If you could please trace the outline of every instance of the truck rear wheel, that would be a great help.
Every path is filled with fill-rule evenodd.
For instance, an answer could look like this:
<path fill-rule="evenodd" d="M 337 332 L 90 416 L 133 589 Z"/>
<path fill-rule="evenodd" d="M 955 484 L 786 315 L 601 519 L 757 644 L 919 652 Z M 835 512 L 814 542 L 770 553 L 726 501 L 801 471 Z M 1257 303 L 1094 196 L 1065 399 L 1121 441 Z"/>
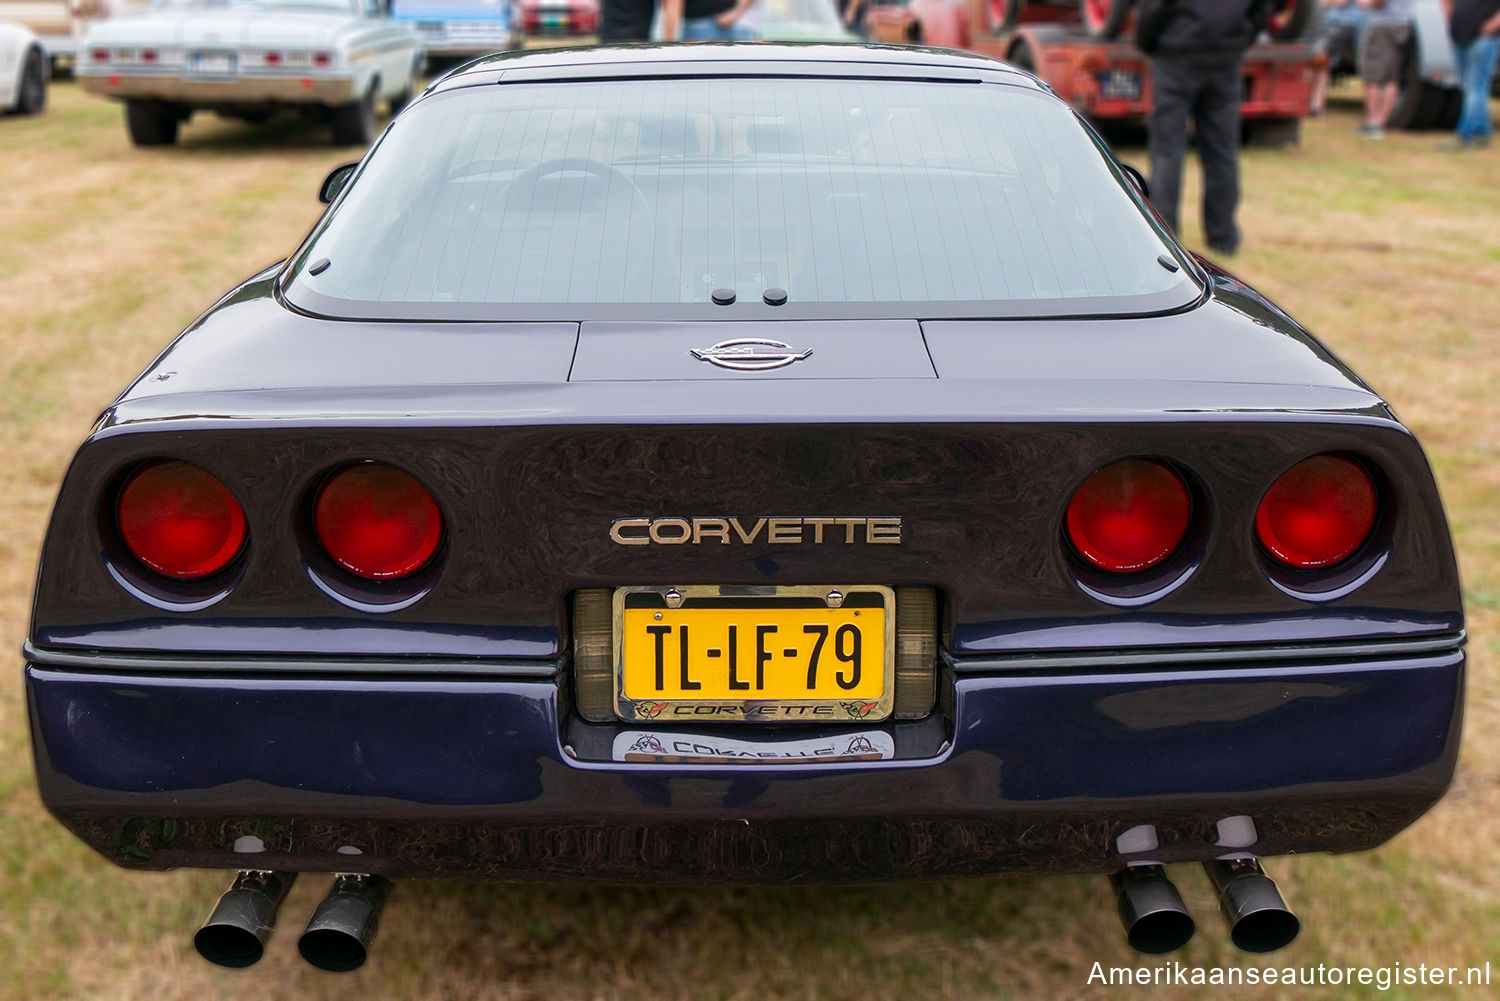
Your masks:
<path fill-rule="evenodd" d="M 1456 128 L 1462 115 L 1463 101 L 1463 90 L 1455 88 L 1449 92 L 1448 102 L 1443 111 L 1443 117 L 1440 123 L 1441 128 Z"/>
<path fill-rule="evenodd" d="M 1271 38 L 1278 41 L 1293 41 L 1303 38 L 1309 31 L 1316 15 L 1319 0 L 1277 0 L 1268 27 Z"/>
<path fill-rule="evenodd" d="M 1084 29 L 1092 38 L 1111 39 L 1116 37 L 1123 31 L 1134 0 L 1079 0 Z"/>
<path fill-rule="evenodd" d="M 1035 75 L 1036 69 L 1036 57 L 1031 45 L 1024 40 L 1018 40 L 1010 49 L 1006 57 L 1007 61 L 1019 69 Z"/>
<path fill-rule="evenodd" d="M 172 145 L 177 141 L 179 130 L 179 118 L 170 110 L 152 102 L 131 100 L 126 102 L 125 113 L 127 128 L 132 143 L 139 147 L 146 147 Z"/>
<path fill-rule="evenodd" d="M 990 22 L 991 30 L 996 33 L 1011 30 L 1018 25 L 1026 5 L 1026 0 L 989 0 Z"/>
<path fill-rule="evenodd" d="M 1462 94 L 1455 89 L 1437 84 L 1423 78 L 1416 53 L 1411 53 L 1404 71 L 1402 89 L 1388 121 L 1388 127 L 1409 130 L 1447 129 L 1456 127 Z"/>

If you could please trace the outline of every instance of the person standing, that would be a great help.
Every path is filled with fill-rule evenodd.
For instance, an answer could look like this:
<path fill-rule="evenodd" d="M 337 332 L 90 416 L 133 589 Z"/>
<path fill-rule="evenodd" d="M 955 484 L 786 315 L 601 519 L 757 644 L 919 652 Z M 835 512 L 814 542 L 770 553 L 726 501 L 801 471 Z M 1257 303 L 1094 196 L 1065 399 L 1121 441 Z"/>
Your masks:
<path fill-rule="evenodd" d="M 653 18 L 655 13 L 655 0 L 602 0 L 601 5 L 599 33 L 600 44 L 612 44 L 649 41 Z"/>
<path fill-rule="evenodd" d="M 1182 168 L 1188 141 L 1188 117 L 1192 117 L 1204 174 L 1202 213 L 1204 236 L 1212 253 L 1232 256 L 1239 248 L 1241 235 L 1235 216 L 1240 196 L 1238 153 L 1240 141 L 1243 55 L 1270 20 L 1272 0 L 1142 0 L 1137 13 L 1136 45 L 1150 57 L 1154 96 L 1149 121 L 1149 144 L 1151 201 L 1172 230 L 1178 229 Z"/>
<path fill-rule="evenodd" d="M 1491 85 L 1500 44 L 1500 0 L 1443 0 L 1451 37 L 1455 45 L 1463 94 L 1463 104 L 1455 138 L 1440 145 L 1445 150 L 1467 150 L 1487 147 L 1491 143 L 1492 129 L 1489 108 Z"/>
<path fill-rule="evenodd" d="M 1356 133 L 1363 138 L 1383 139 L 1385 129 L 1398 97 L 1401 76 L 1412 37 L 1412 23 L 1414 0 L 1357 0 L 1358 6 L 1369 9 L 1370 13 L 1361 37 L 1358 55 L 1358 72 L 1364 86 L 1365 108 L 1365 122 Z"/>
<path fill-rule="evenodd" d="M 1356 52 L 1359 29 L 1366 15 L 1357 10 L 1352 0 L 1322 0 L 1319 22 L 1313 46 L 1317 61 L 1309 112 L 1312 117 L 1320 117 L 1326 110 L 1326 98 L 1331 85 L 1331 63 L 1345 51 Z"/>
<path fill-rule="evenodd" d="M 661 26 L 662 41 L 729 41 L 742 40 L 735 23 L 749 9 L 750 3 L 740 3 L 735 0 L 663 0 Z"/>

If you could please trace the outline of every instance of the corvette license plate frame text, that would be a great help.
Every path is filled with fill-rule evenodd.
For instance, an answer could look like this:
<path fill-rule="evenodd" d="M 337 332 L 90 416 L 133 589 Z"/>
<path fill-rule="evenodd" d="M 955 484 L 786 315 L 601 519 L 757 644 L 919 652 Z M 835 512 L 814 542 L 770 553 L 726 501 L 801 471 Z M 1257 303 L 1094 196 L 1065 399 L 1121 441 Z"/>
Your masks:
<path fill-rule="evenodd" d="M 760 586 L 693 586 L 618 587 L 613 596 L 614 685 L 617 716 L 624 720 L 701 724 L 721 722 L 872 722 L 887 719 L 893 711 L 895 679 L 895 598 L 893 589 L 878 585 Z"/>

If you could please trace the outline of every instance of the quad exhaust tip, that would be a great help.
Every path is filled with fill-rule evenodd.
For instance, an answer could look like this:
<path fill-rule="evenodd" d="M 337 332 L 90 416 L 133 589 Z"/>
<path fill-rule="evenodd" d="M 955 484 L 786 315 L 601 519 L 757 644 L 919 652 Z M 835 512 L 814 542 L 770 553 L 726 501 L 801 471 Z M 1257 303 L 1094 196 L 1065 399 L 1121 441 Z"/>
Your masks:
<path fill-rule="evenodd" d="M 358 874 L 336 874 L 329 894 L 318 906 L 298 943 L 299 952 L 308 963 L 326 972 L 348 972 L 359 969 L 365 962 L 378 928 L 381 911 L 391 886 L 390 881 L 378 876 Z"/>
<path fill-rule="evenodd" d="M 298 874 L 247 869 L 238 873 L 194 938 L 194 947 L 205 960 L 225 968 L 249 968 L 261 959 L 276 922 L 277 914 Z M 320 903 L 298 943 L 299 952 L 308 963 L 327 972 L 349 972 L 365 964 L 392 883 L 382 877 L 360 874 L 336 874 L 329 895 Z"/>
<path fill-rule="evenodd" d="M 1276 951 L 1291 943 L 1300 932 L 1300 921 L 1289 909 L 1272 879 L 1265 874 L 1258 861 L 1251 859 L 1205 861 L 1204 868 L 1219 897 L 1221 911 L 1233 942 L 1239 949 L 1253 953 L 1264 953 Z"/>
<path fill-rule="evenodd" d="M 1153 864 L 1126 868 L 1115 873 L 1110 878 L 1116 895 L 1119 914 L 1131 946 L 1139 952 L 1155 955 L 1171 952 L 1185 945 L 1195 933 L 1195 923 L 1175 886 L 1166 876 L 1161 866 Z"/>
<path fill-rule="evenodd" d="M 194 937 L 194 946 L 202 957 L 212 963 L 229 968 L 244 968 L 254 965 L 263 956 L 265 945 L 274 928 L 278 909 L 296 878 L 296 874 L 254 870 L 246 870 L 238 873 L 230 888 L 219 899 L 213 911 Z"/>
<path fill-rule="evenodd" d="M 1290 911 L 1276 885 L 1254 858 L 1212 860 L 1202 864 L 1218 897 L 1221 912 L 1234 946 L 1249 953 L 1268 953 L 1280 950 L 1295 940 L 1300 931 L 1300 920 Z M 1119 914 L 1130 945 L 1139 952 L 1155 955 L 1171 952 L 1185 945 L 1194 936 L 1195 924 L 1179 893 L 1159 864 L 1145 864 L 1122 869 L 1109 877 L 1116 895 Z"/>

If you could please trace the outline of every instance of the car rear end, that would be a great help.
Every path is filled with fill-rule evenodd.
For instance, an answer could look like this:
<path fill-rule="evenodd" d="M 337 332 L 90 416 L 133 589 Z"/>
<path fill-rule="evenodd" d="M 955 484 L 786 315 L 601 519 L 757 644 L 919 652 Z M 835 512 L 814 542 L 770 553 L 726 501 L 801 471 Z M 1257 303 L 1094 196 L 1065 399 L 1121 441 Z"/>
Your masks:
<path fill-rule="evenodd" d="M 1163 862 L 1209 861 L 1237 888 L 1272 854 L 1370 849 L 1395 835 L 1442 796 L 1456 761 L 1463 690 L 1463 620 L 1452 547 L 1426 458 L 1383 402 L 1285 314 L 1227 274 L 1206 271 L 1158 230 L 1124 176 L 1069 112 L 1017 75 L 928 54 L 916 65 L 764 65 L 757 47 L 739 71 L 689 62 L 621 84 L 619 65 L 504 61 L 502 86 L 483 65 L 449 79 L 400 118 L 293 260 L 237 289 L 173 345 L 99 421 L 65 478 L 40 568 L 26 675 L 40 785 L 49 810 L 118 865 L 609 882 L 864 881 L 1025 871 L 1113 871 L 1124 909 L 1148 898 Z M 950 127 L 995 116 L 981 144 Z M 1148 921 L 1145 946 L 1174 939 Z"/>
<path fill-rule="evenodd" d="M 745 376 L 669 386 L 555 379 L 519 386 L 411 391 L 428 418 L 403 420 L 359 390 L 340 394 L 361 417 L 314 418 L 304 392 L 273 392 L 247 421 L 163 413 L 189 400 L 125 400 L 83 448 L 63 489 L 41 572 L 27 671 L 43 793 L 53 812 L 118 864 L 341 869 L 357 849 L 361 869 L 390 874 L 627 880 L 871 879 L 1000 871 L 1108 869 L 1130 860 L 1123 832 L 1152 827 L 1149 857 L 1176 862 L 1213 856 L 1219 820 L 1250 817 L 1256 855 L 1373 848 L 1421 814 L 1446 787 L 1457 746 L 1463 659 L 1454 567 L 1436 493 L 1416 442 L 1368 396 L 1300 391 L 1301 413 L 1205 409 L 1206 383 L 1171 387 L 1178 407 L 1098 409 L 1097 387 L 1067 377 L 1023 382 L 971 380 L 985 364 L 929 324 L 936 371 L 846 385 Z M 183 567 L 126 542 L 126 521 L 171 516 L 173 481 L 150 492 L 163 464 L 185 463 L 222 483 L 245 528 L 208 559 Z M 1299 500 L 1280 521 L 1327 520 L 1369 488 L 1377 513 L 1343 530 L 1355 548 L 1323 567 L 1297 567 L 1274 553 L 1267 505 L 1287 475 Z M 848 328 L 819 337 L 820 354 L 856 356 L 864 334 Z M 746 404 L 770 391 L 782 412 L 751 420 Z M 625 414 L 653 397 L 661 415 L 646 424 Z M 436 345 L 449 361 L 478 363 L 467 346 Z"/>
<path fill-rule="evenodd" d="M 379 29 L 337 6 L 280 5 L 270 17 L 265 6 L 233 3 L 207 8 L 168 3 L 144 12 L 97 21 L 83 39 L 76 73 L 85 92 L 152 109 L 155 114 L 174 121 L 188 119 L 195 110 L 211 109 L 230 115 L 265 116 L 280 108 L 340 107 L 359 99 L 375 74 L 370 60 L 389 50 L 389 40 L 369 37 Z"/>

